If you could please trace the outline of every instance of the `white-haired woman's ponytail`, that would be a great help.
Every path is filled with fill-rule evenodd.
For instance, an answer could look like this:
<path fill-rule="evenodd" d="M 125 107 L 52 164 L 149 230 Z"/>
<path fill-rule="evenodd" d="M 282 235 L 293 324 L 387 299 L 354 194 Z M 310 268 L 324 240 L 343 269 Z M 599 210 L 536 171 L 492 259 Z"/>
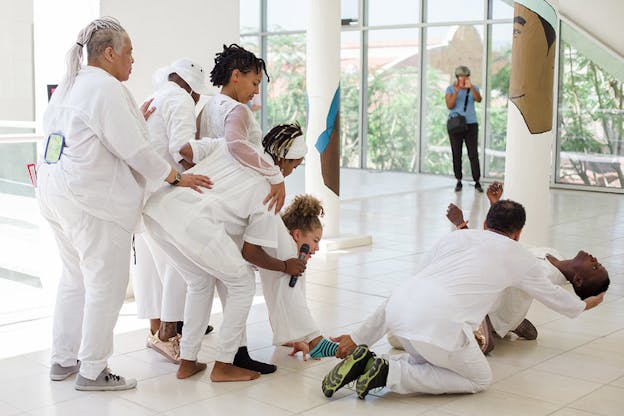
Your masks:
<path fill-rule="evenodd" d="M 66 57 L 66 72 L 62 84 L 66 93 L 71 89 L 82 66 L 83 55 L 83 51 L 86 47 L 89 56 L 95 56 L 103 52 L 106 47 L 112 46 L 118 54 L 121 50 L 122 35 L 126 33 L 125 30 L 115 18 L 109 17 L 102 17 L 91 22 L 79 32 L 76 42 L 69 50 Z"/>

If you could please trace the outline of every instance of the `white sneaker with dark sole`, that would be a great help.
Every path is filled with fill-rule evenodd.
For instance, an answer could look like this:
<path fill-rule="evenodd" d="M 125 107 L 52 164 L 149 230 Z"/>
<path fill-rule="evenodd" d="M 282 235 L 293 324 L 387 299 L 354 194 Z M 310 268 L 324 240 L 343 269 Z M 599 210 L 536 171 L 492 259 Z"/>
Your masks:
<path fill-rule="evenodd" d="M 136 387 L 137 383 L 135 379 L 126 379 L 123 377 L 111 373 L 107 367 L 98 376 L 95 380 L 91 380 L 84 377 L 79 374 L 76 380 L 75 389 L 81 391 L 113 391 L 128 390 Z"/>
<path fill-rule="evenodd" d="M 74 374 L 79 372 L 80 366 L 80 361 L 78 361 L 76 365 L 72 366 L 64 367 L 57 363 L 53 363 L 50 369 L 50 379 L 53 381 L 62 381 Z"/>

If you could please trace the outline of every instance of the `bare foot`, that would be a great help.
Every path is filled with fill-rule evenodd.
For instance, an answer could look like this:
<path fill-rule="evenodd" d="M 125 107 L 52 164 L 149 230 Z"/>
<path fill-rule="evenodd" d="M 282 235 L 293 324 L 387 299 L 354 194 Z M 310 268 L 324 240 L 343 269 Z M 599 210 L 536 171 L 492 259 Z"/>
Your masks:
<path fill-rule="evenodd" d="M 206 363 L 201 363 L 196 361 L 192 361 L 181 359 L 179 368 L 176 375 L 178 379 L 184 379 L 193 376 L 193 375 L 206 369 L 207 367 Z"/>
<path fill-rule="evenodd" d="M 215 364 L 211 373 L 210 377 L 213 382 L 247 381 L 259 378 L 261 373 L 237 367 L 232 364 L 215 361 Z"/>

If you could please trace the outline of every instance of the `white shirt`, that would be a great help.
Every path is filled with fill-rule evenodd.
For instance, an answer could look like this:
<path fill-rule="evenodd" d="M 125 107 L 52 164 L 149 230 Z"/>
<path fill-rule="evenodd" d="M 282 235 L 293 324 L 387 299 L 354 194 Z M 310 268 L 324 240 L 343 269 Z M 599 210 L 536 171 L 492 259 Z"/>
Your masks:
<path fill-rule="evenodd" d="M 157 109 L 147 120 L 149 139 L 157 153 L 167 160 L 176 170 L 181 171 L 185 169 L 178 163 L 183 159 L 179 152 L 182 146 L 195 138 L 196 130 L 196 124 L 194 112 L 195 103 L 190 94 L 174 82 L 168 81 L 161 86 L 154 94 L 154 99 L 151 105 Z"/>
<path fill-rule="evenodd" d="M 559 286 L 552 283 L 546 275 L 543 264 L 517 242 L 495 232 L 479 230 L 464 230 L 460 232 L 453 232 L 444 237 L 430 250 L 421 271 L 395 290 L 390 297 L 351 337 L 357 342 L 370 345 L 389 331 L 404 338 L 429 343 L 450 351 L 460 348 L 496 303 L 504 290 L 509 287 L 519 288 L 550 308 L 569 317 L 577 317 L 585 308 L 585 303 Z"/>
<path fill-rule="evenodd" d="M 65 138 L 65 147 L 58 163 L 49 165 L 41 161 L 39 167 L 41 171 L 61 179 L 67 196 L 92 216 L 115 223 L 131 233 L 138 221 L 143 200 L 145 178 L 151 181 L 164 181 L 172 168 L 149 145 L 144 121 L 130 93 L 123 84 L 107 72 L 97 67 L 87 66 L 81 69 L 71 89 L 67 95 L 62 84 L 55 92 L 45 113 L 43 123 L 46 137 L 52 133 L 61 133 Z M 39 186 L 46 186 L 45 182 Z"/>
<path fill-rule="evenodd" d="M 270 184 L 275 184 L 283 182 L 284 178 L 279 169 L 270 159 L 266 160 L 262 144 L 262 131 L 253 114 L 247 106 L 223 94 L 217 94 L 206 104 L 201 113 L 200 122 L 200 137 L 225 138 L 230 155 L 242 165 L 254 170 L 267 178 Z"/>
<path fill-rule="evenodd" d="M 269 190 L 269 185 L 265 179 L 257 173 L 240 165 L 229 156 L 226 144 L 223 139 L 193 141 L 194 154 L 197 147 L 202 147 L 206 156 L 187 172 L 206 175 L 214 181 L 213 189 L 203 189 L 203 193 L 196 192 L 189 188 L 166 187 L 155 192 L 148 200 L 144 210 L 144 215 L 158 222 L 170 237 L 172 243 L 189 258 L 206 269 L 222 274 L 237 275 L 242 267 L 248 267 L 240 252 L 243 241 L 266 247 L 277 247 L 277 228 L 273 213 L 267 210 L 267 206 L 262 203 Z"/>
<path fill-rule="evenodd" d="M 544 247 L 526 247 L 528 251 L 538 259 L 543 269 L 544 274 L 552 283 L 560 286 L 569 283 L 565 277 L 560 270 L 555 267 L 546 257 L 547 253 L 551 255 L 557 259 L 561 260 L 563 258 L 561 254 L 556 250 L 552 248 Z"/>

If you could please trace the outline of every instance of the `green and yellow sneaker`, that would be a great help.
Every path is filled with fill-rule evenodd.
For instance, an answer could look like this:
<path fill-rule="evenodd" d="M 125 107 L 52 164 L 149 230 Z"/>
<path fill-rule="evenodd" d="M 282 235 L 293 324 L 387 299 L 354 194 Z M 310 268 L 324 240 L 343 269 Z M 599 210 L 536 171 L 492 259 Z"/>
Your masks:
<path fill-rule="evenodd" d="M 370 390 L 386 386 L 389 367 L 388 360 L 381 358 L 375 358 L 369 368 L 358 379 L 356 385 L 356 392 L 360 399 L 364 399 Z"/>
<path fill-rule="evenodd" d="M 324 378 L 322 384 L 322 390 L 326 397 L 331 397 L 338 390 L 349 383 L 355 380 L 364 373 L 368 363 L 374 358 L 374 354 L 370 351 L 366 345 L 358 345 L 355 350 L 329 372 Z"/>

